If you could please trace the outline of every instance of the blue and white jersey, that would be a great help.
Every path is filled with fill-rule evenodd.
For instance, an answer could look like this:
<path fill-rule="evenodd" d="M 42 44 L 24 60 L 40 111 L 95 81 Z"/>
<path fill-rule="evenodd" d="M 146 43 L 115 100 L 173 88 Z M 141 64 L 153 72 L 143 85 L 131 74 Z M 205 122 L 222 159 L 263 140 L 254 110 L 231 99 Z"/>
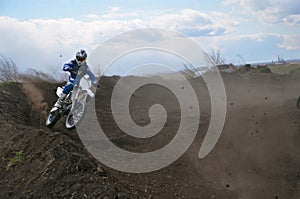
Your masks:
<path fill-rule="evenodd" d="M 70 72 L 69 81 L 73 83 L 74 82 L 76 78 L 79 80 L 80 80 L 80 78 L 86 74 L 89 75 L 89 76 L 92 81 L 92 82 L 96 82 L 97 80 L 95 76 L 90 70 L 87 64 L 85 64 L 81 66 L 78 65 L 75 59 L 73 60 L 72 60 L 68 63 L 64 64 L 63 68 L 63 72 L 64 71 Z M 79 71 L 81 72 L 80 77 L 77 77 Z"/>

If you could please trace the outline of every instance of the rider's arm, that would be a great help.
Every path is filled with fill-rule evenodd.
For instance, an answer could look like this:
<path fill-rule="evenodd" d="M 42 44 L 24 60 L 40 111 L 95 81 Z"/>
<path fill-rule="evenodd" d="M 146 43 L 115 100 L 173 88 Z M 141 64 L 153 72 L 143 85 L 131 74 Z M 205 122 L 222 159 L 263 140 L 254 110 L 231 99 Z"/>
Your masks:
<path fill-rule="evenodd" d="M 68 78 L 72 78 L 75 79 L 78 73 L 78 68 L 76 64 L 76 63 L 73 62 L 75 61 L 71 61 L 71 62 L 64 64 L 63 68 L 63 72 L 64 71 L 70 72 L 70 77 Z"/>
<path fill-rule="evenodd" d="M 94 76 L 93 72 L 91 72 L 89 68 L 87 68 L 86 73 L 90 78 L 92 80 L 93 84 L 97 84 L 97 79 L 95 75 Z"/>
<path fill-rule="evenodd" d="M 71 62 L 64 64 L 63 69 L 63 71 L 74 71 L 76 69 L 76 65 L 71 61 Z"/>

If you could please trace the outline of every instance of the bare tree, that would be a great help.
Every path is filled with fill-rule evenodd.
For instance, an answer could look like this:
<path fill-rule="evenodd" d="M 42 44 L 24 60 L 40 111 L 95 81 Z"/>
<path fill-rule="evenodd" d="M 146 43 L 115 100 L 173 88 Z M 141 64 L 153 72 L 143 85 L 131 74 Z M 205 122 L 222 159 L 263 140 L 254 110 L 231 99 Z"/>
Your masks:
<path fill-rule="evenodd" d="M 242 66 L 244 66 L 246 64 L 246 60 L 244 59 L 242 55 L 238 54 L 237 53 L 238 61 L 237 65 Z"/>
<path fill-rule="evenodd" d="M 2 54 L 0 54 L 0 82 L 7 81 L 12 81 L 16 82 L 19 81 L 20 77 L 20 74 L 18 70 L 17 66 L 11 59 L 6 57 Z"/>
<path fill-rule="evenodd" d="M 209 55 L 210 59 L 215 63 L 213 64 L 219 65 L 226 64 L 226 60 L 225 58 L 221 56 L 221 52 L 220 49 L 216 50 L 212 49 L 211 53 Z"/>
<path fill-rule="evenodd" d="M 183 63 L 184 70 L 181 72 L 183 73 L 187 76 L 190 77 L 194 77 L 197 71 L 197 69 L 191 64 L 187 65 L 186 63 Z"/>
<path fill-rule="evenodd" d="M 214 51 L 216 50 L 212 49 L 211 53 L 208 53 L 203 51 L 203 60 L 205 64 L 204 66 L 198 66 L 196 67 L 191 64 L 187 64 L 183 63 L 184 70 L 181 72 L 190 77 L 196 77 L 198 76 L 209 69 L 213 69 L 213 70 L 217 68 L 215 66 L 226 64 L 226 62 L 225 58 L 222 57 L 221 52 L 220 50 Z"/>

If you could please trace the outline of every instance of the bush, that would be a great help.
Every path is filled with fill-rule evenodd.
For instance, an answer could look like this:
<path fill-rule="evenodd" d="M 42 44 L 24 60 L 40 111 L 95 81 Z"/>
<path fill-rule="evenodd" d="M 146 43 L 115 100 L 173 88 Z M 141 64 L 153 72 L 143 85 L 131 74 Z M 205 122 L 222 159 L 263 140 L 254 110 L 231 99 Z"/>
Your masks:
<path fill-rule="evenodd" d="M 18 82 L 20 78 L 20 74 L 18 70 L 17 66 L 11 59 L 4 56 L 5 55 L 0 54 L 0 82 L 10 81 L 17 82 Z"/>

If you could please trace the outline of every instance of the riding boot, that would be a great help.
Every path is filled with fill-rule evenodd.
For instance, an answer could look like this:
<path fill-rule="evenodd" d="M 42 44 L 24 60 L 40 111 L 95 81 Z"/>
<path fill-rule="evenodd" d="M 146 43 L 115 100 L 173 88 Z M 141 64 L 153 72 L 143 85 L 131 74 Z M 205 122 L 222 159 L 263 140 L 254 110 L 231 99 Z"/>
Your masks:
<path fill-rule="evenodd" d="M 62 106 L 62 102 L 63 102 L 67 94 L 63 93 L 59 96 L 59 97 L 54 106 L 55 107 L 60 108 Z"/>

